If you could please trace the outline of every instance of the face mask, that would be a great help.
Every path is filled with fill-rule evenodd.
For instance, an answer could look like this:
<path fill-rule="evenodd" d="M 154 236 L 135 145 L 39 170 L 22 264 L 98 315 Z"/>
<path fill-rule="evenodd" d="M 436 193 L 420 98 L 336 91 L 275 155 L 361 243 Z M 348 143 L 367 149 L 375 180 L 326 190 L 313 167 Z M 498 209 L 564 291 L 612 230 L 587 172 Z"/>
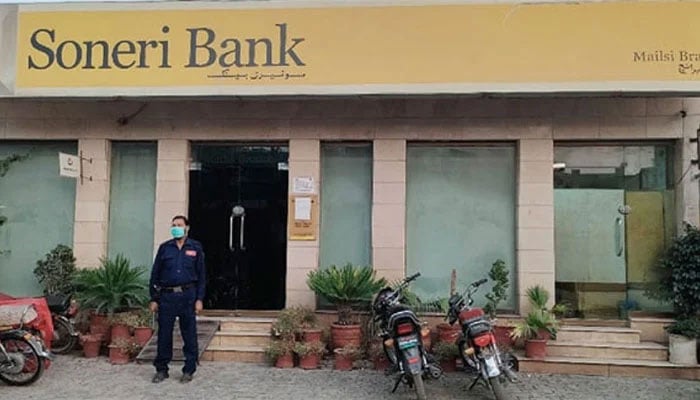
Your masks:
<path fill-rule="evenodd" d="M 170 231 L 172 236 L 177 239 L 184 237 L 185 233 L 185 228 L 183 227 L 171 227 L 171 229 Z"/>

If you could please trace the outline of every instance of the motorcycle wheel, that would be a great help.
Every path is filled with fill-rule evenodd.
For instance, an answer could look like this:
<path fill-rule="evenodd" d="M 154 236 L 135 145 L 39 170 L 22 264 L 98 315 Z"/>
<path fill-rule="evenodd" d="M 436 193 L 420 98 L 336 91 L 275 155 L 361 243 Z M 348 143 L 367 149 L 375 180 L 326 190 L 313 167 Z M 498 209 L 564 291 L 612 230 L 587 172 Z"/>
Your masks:
<path fill-rule="evenodd" d="M 12 359 L 25 362 L 19 372 L 14 373 L 4 372 L 5 370 L 0 363 L 0 380 L 11 386 L 25 386 L 33 383 L 40 378 L 44 370 L 44 362 L 38 355 L 32 346 L 24 339 L 13 338 L 13 339 L 2 340 L 2 344 Z"/>
<path fill-rule="evenodd" d="M 425 400 L 427 399 L 423 378 L 421 373 L 412 376 L 413 378 L 413 382 L 416 392 L 418 400 Z"/>
<path fill-rule="evenodd" d="M 53 340 L 51 344 L 51 352 L 58 354 L 65 354 L 70 352 L 75 346 L 77 342 L 77 337 L 71 335 L 71 328 L 68 322 L 62 319 L 53 319 L 54 329 L 54 339 L 58 338 L 57 340 Z"/>
<path fill-rule="evenodd" d="M 500 377 L 494 377 L 489 379 L 489 382 L 492 390 L 494 394 L 496 400 L 506 400 L 507 398 L 505 393 L 503 384 L 499 378 Z"/>

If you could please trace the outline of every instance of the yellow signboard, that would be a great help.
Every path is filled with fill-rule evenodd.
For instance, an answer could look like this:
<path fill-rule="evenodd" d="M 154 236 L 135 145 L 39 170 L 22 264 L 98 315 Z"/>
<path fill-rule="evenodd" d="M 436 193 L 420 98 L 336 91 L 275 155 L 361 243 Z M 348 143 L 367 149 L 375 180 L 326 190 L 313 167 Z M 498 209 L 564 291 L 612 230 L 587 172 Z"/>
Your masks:
<path fill-rule="evenodd" d="M 463 92 L 488 91 L 685 90 L 700 89 L 700 2 L 644 2 L 553 4 L 505 4 L 375 5 L 353 6 L 349 4 L 269 6 L 193 2 L 179 5 L 124 5 L 76 10 L 20 8 L 18 22 L 15 93 L 70 92 L 90 94 L 265 94 Z"/>

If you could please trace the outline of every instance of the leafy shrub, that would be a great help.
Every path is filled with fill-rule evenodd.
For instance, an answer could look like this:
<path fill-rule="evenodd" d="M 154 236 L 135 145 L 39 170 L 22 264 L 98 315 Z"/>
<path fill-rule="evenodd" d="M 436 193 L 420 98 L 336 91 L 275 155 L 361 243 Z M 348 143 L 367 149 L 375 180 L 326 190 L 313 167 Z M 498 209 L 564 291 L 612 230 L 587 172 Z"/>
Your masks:
<path fill-rule="evenodd" d="M 75 264 L 76 260 L 70 247 L 63 245 L 59 245 L 47 254 L 44 259 L 37 261 L 37 265 L 33 272 L 42 286 L 45 295 L 60 294 L 67 295 L 73 293 L 73 279 L 76 271 Z"/>

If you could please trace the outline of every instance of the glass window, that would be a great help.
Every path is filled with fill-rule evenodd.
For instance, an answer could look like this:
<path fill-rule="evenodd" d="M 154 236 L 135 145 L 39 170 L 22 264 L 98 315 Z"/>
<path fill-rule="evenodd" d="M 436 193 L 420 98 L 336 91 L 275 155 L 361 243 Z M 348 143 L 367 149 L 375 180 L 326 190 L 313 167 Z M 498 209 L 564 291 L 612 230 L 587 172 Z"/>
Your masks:
<path fill-rule="evenodd" d="M 0 142 L 0 161 L 14 154 L 28 156 L 28 158 L 12 164 L 4 177 L 0 177 L 0 216 L 5 216 L 7 220 L 0 228 L 0 280 L 0 292 L 15 296 L 25 296 L 40 295 L 42 291 L 33 273 L 37 261 L 60 243 L 73 248 L 73 236 L 76 184 L 76 179 L 58 176 L 59 152 L 77 155 L 77 142 Z"/>
<path fill-rule="evenodd" d="M 121 253 L 130 260 L 132 266 L 151 266 L 153 259 L 154 235 L 154 213 L 156 182 L 157 156 L 157 143 L 113 142 L 111 152 L 110 208 L 109 221 L 108 254 L 111 259 Z"/>
<path fill-rule="evenodd" d="M 498 306 L 503 309 L 515 309 L 515 291 L 515 148 L 511 146 L 429 146 L 415 145 L 407 147 L 407 274 L 421 272 L 422 276 L 411 286 L 424 302 L 449 297 L 451 270 L 456 269 L 458 284 L 463 288 L 467 283 L 486 277 L 493 263 L 498 259 L 504 260 L 511 270 L 510 279 L 511 283 L 507 300 Z M 490 287 L 484 287 L 475 296 L 475 304 L 485 304 L 484 295 L 490 291 Z"/>
<path fill-rule="evenodd" d="M 371 265 L 371 243 L 372 177 L 372 144 L 323 143 L 321 150 L 321 215 L 320 238 L 320 264 L 321 268 L 333 265 L 341 266 L 347 263 L 364 266 Z"/>

